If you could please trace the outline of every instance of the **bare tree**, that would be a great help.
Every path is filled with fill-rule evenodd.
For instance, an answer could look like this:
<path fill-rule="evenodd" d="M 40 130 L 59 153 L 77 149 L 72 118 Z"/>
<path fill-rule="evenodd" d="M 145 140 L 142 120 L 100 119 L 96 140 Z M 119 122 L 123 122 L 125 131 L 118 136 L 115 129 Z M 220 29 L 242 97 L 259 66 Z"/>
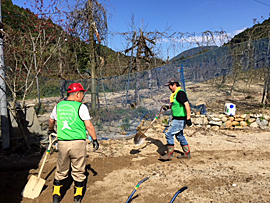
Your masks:
<path fill-rule="evenodd" d="M 136 83 L 135 92 L 135 101 L 140 101 L 139 89 L 140 91 L 140 72 L 144 70 L 148 70 L 148 85 L 149 91 L 151 88 L 151 84 L 152 78 L 150 69 L 154 66 L 150 64 L 156 64 L 152 62 L 160 56 L 162 47 L 161 46 L 162 42 L 169 41 L 171 49 L 178 47 L 182 48 L 187 46 L 194 47 L 194 45 L 201 47 L 213 45 L 220 45 L 220 43 L 228 42 L 229 38 L 226 32 L 222 30 L 213 32 L 208 30 L 201 33 L 201 36 L 199 36 L 194 33 L 190 33 L 176 32 L 169 34 L 169 28 L 162 32 L 158 31 L 144 31 L 142 28 L 137 30 L 136 33 L 137 33 L 135 42 L 133 42 L 133 34 L 136 29 L 134 25 L 134 16 L 132 16 L 132 20 L 133 24 L 130 26 L 133 30 L 132 32 L 118 33 L 123 35 L 127 42 L 128 46 L 124 51 L 125 54 L 136 49 L 136 53 L 134 54 L 132 66 L 130 67 L 130 71 L 136 72 L 135 79 Z M 193 75 L 201 78 L 199 79 L 203 79 L 204 75 L 201 69 L 200 75 Z M 201 66 L 200 62 L 197 66 Z M 151 90 L 148 94 L 151 95 Z M 156 52 L 152 51 L 155 50 Z"/>
<path fill-rule="evenodd" d="M 55 54 L 59 46 L 61 38 L 61 32 L 58 36 L 54 33 L 58 31 L 57 27 L 53 30 L 51 29 L 52 23 L 50 20 L 39 20 L 36 16 L 29 14 L 27 22 L 23 25 L 23 29 L 19 31 L 18 30 L 8 29 L 5 33 L 5 46 L 6 54 L 8 53 L 10 57 L 6 57 L 7 64 L 8 68 L 7 69 L 5 81 L 9 91 L 11 94 L 11 100 L 9 108 L 10 111 L 13 115 L 18 124 L 24 138 L 27 148 L 30 149 L 30 145 L 28 142 L 24 124 L 21 117 L 20 113 L 25 107 L 25 101 L 28 94 L 33 90 L 33 86 L 37 83 L 37 92 L 40 106 L 40 99 L 38 79 L 39 74 L 46 69 L 47 64 Z M 17 100 L 21 100 L 20 104 Z"/>
<path fill-rule="evenodd" d="M 140 71 L 142 71 L 142 62 L 144 65 L 144 69 L 149 69 L 150 65 L 150 59 L 155 56 L 152 50 L 152 45 L 155 45 L 155 39 L 149 39 L 147 35 L 149 34 L 147 32 L 143 32 L 142 29 L 140 29 L 139 34 L 140 35 L 136 37 L 135 43 L 133 43 L 133 46 L 125 50 L 125 53 L 129 52 L 131 50 L 136 48 L 136 56 L 134 59 L 135 64 L 135 68 L 137 72 L 136 74 L 137 78 L 136 78 L 135 97 L 135 102 L 141 101 L 140 100 L 140 93 L 139 95 L 140 87 Z"/>
<path fill-rule="evenodd" d="M 87 2 L 82 0 L 78 0 L 70 15 L 68 16 L 69 28 L 70 33 L 74 36 L 78 36 L 89 44 L 89 61 L 88 66 L 91 71 L 91 106 L 94 111 L 96 108 L 96 70 L 98 67 L 97 63 L 96 44 L 96 39 L 100 44 L 103 36 L 107 33 L 107 20 L 106 11 L 104 7 L 96 0 L 87 0 Z"/>

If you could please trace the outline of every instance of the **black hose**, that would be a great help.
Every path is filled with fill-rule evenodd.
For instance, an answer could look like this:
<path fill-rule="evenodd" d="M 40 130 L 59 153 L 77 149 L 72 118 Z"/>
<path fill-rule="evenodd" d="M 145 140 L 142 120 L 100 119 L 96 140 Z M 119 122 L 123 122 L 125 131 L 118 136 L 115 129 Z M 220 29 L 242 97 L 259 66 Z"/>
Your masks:
<path fill-rule="evenodd" d="M 189 187 L 185 186 L 184 187 L 178 190 L 173 197 L 170 202 L 171 203 L 173 203 L 176 198 L 178 195 L 178 194 L 182 192 L 188 188 Z"/>
<path fill-rule="evenodd" d="M 139 188 L 140 184 L 144 182 L 150 178 L 148 177 L 145 178 L 138 183 L 135 188 L 132 192 L 130 196 L 128 198 L 126 202 L 127 203 L 129 203 L 132 197 L 138 188 Z"/>

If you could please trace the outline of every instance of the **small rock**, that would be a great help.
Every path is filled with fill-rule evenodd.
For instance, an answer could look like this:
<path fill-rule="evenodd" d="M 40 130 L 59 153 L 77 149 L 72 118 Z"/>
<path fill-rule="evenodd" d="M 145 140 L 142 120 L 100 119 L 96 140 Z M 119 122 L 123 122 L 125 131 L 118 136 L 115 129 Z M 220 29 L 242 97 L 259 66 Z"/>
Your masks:
<path fill-rule="evenodd" d="M 237 130 L 242 130 L 243 128 L 243 126 L 235 126 L 234 128 Z"/>
<path fill-rule="evenodd" d="M 225 116 L 221 118 L 222 122 L 227 122 L 227 117 Z"/>
<path fill-rule="evenodd" d="M 212 120 L 208 123 L 211 125 L 221 126 L 222 125 L 222 121 L 214 121 Z"/>
<path fill-rule="evenodd" d="M 267 126 L 268 125 L 268 121 L 264 119 L 262 120 L 259 118 L 257 118 L 256 121 L 259 125 L 260 126 Z"/>
<path fill-rule="evenodd" d="M 240 121 L 240 125 L 243 126 L 247 126 L 247 122 L 243 121 Z"/>
<path fill-rule="evenodd" d="M 256 121 L 256 119 L 254 118 L 249 118 L 248 121 L 250 123 L 252 123 Z"/>
<path fill-rule="evenodd" d="M 211 129 L 215 131 L 218 131 L 219 130 L 219 126 L 212 126 Z"/>
<path fill-rule="evenodd" d="M 231 122 L 234 121 L 234 117 L 230 116 L 229 118 Z"/>
<path fill-rule="evenodd" d="M 250 124 L 251 129 L 252 128 L 256 128 L 259 127 L 259 124 L 256 122 L 254 122 Z"/>
<path fill-rule="evenodd" d="M 240 122 L 245 120 L 242 118 L 235 118 L 235 121 Z"/>
<path fill-rule="evenodd" d="M 269 128 L 269 126 L 260 126 L 259 125 L 260 129 L 264 130 L 268 130 Z"/>
<path fill-rule="evenodd" d="M 225 121 L 224 126 L 225 128 L 229 128 L 232 127 L 232 122 L 230 120 L 226 122 Z"/>
<path fill-rule="evenodd" d="M 240 126 L 240 123 L 236 121 L 233 121 L 232 124 L 232 126 Z"/>

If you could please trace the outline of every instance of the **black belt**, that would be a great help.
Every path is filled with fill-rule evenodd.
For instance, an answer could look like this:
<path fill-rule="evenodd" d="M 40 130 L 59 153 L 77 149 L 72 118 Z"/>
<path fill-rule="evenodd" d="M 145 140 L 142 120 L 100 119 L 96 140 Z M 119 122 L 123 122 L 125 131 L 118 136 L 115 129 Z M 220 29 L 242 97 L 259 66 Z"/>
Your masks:
<path fill-rule="evenodd" d="M 186 120 L 186 117 L 177 117 L 173 116 L 172 120 Z"/>

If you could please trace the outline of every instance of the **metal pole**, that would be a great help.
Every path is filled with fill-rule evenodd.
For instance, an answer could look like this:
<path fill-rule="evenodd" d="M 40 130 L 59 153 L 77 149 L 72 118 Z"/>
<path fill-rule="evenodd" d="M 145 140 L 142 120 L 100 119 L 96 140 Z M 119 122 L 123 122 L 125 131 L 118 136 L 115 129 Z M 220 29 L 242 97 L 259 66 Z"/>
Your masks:
<path fill-rule="evenodd" d="M 5 149 L 10 147 L 9 127 L 8 113 L 7 108 L 6 92 L 5 75 L 5 67 L 4 60 L 3 41 L 3 26 L 0 30 L 0 77 L 0 107 L 1 121 L 1 125 L 2 145 L 2 149 Z M 1 10 L 2 6 L 2 0 L 0 0 L 0 21 L 2 26 L 2 14 Z"/>
<path fill-rule="evenodd" d="M 129 93 L 130 77 L 131 72 L 132 68 L 133 58 L 133 48 L 136 38 L 136 32 L 135 30 L 133 36 L 132 40 L 132 44 L 131 55 L 129 67 L 128 82 L 127 87 L 126 100 L 126 104 L 128 104 Z"/>
<path fill-rule="evenodd" d="M 183 64 L 181 64 L 181 73 L 180 71 L 181 75 L 181 78 L 184 91 L 186 91 L 185 84 L 184 70 Z"/>

